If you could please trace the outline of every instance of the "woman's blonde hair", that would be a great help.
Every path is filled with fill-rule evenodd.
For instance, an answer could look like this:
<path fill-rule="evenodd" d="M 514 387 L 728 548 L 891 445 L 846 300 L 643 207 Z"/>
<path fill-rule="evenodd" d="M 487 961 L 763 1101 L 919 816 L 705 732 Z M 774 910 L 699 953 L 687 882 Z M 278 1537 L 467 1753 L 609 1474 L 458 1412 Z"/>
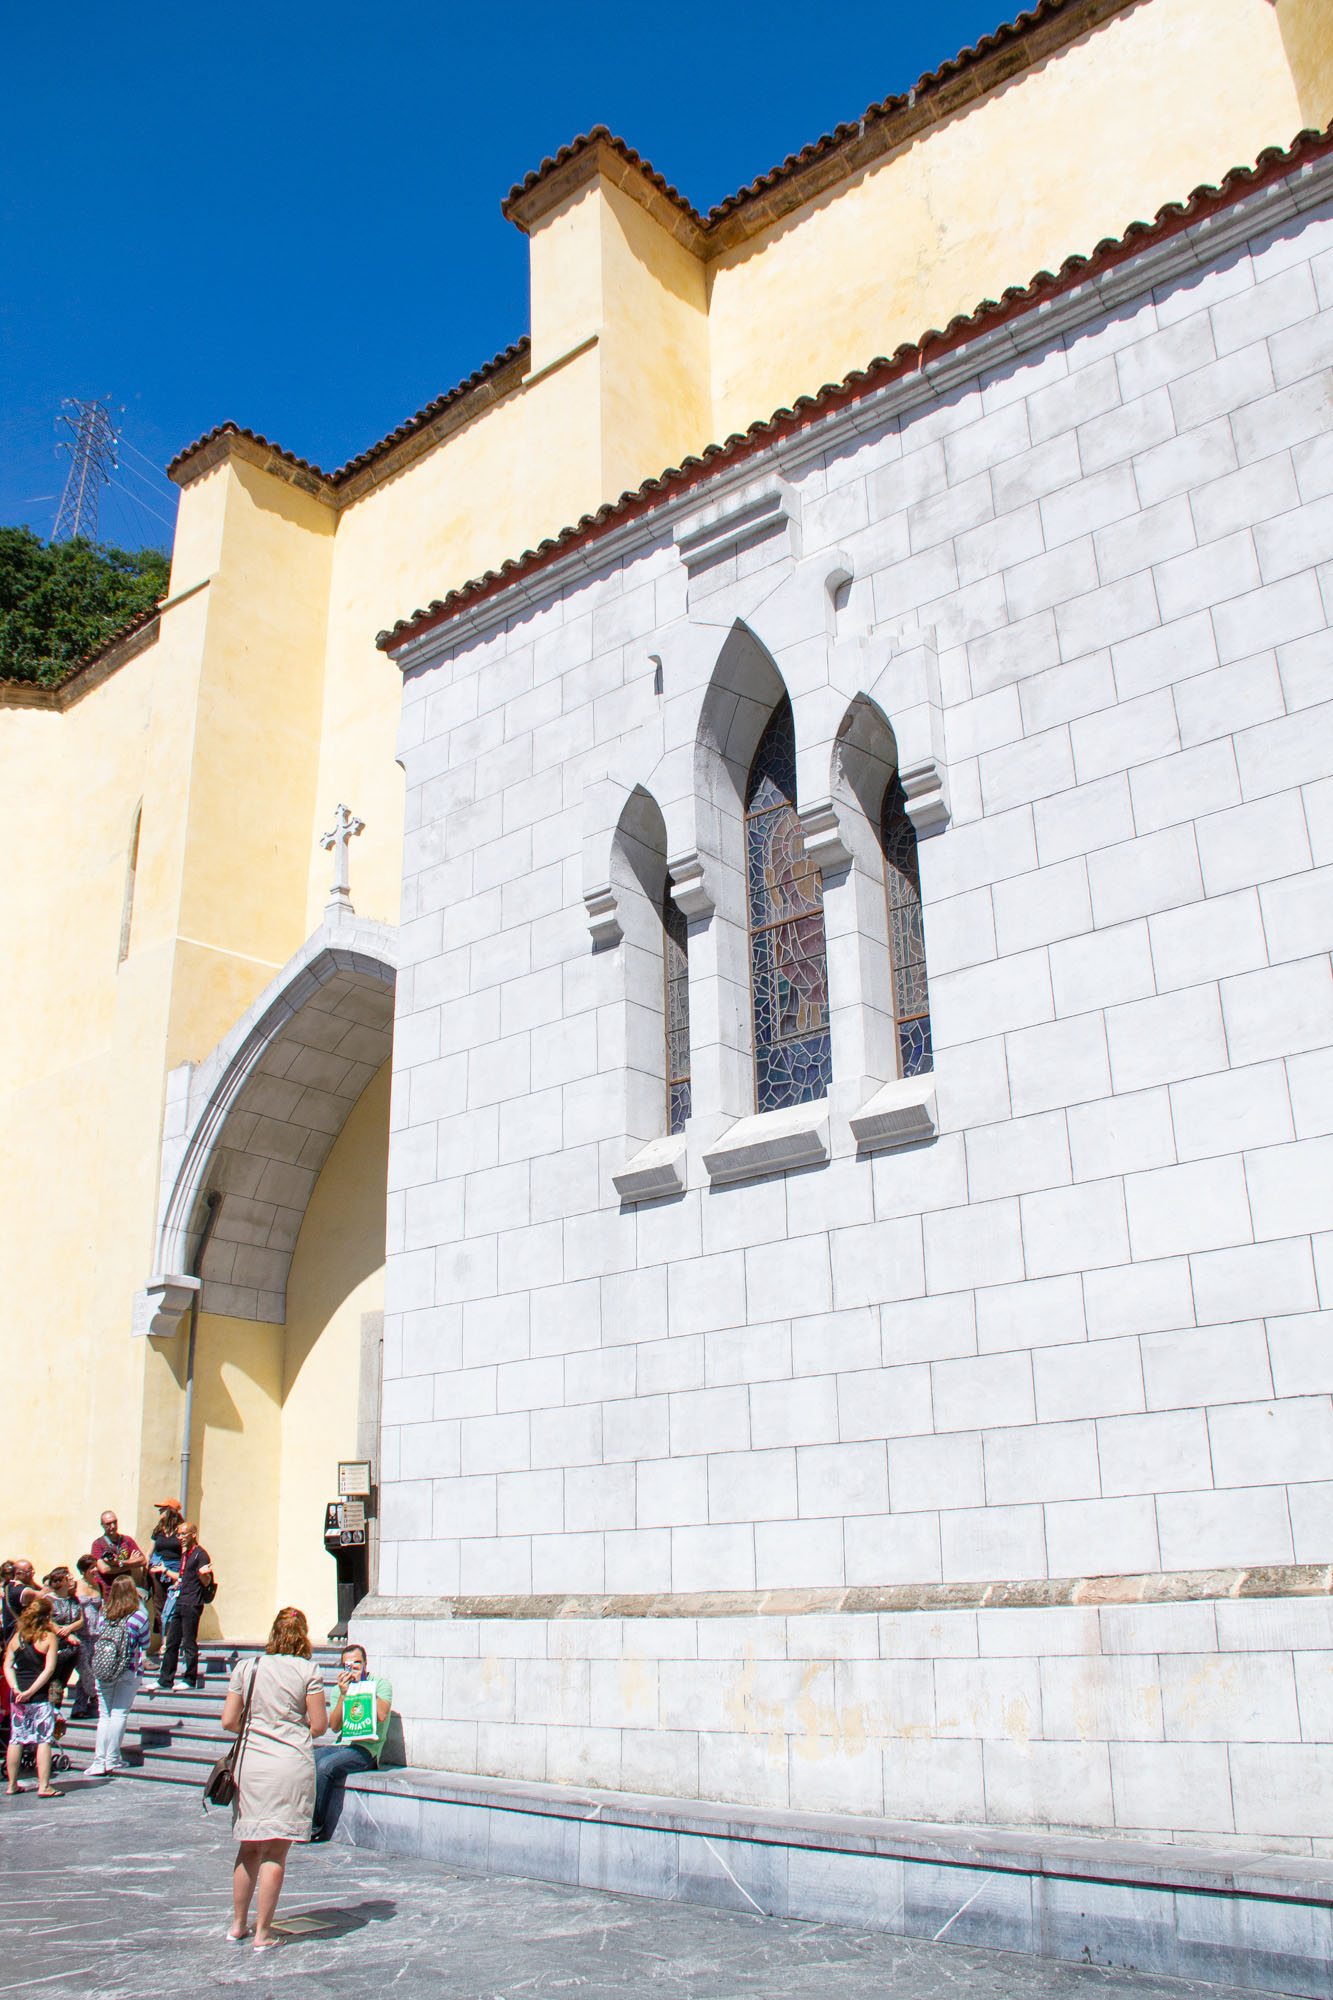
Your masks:
<path fill-rule="evenodd" d="M 52 1608 L 44 1598 L 38 1598 L 24 1607 L 17 1622 L 16 1633 L 21 1644 L 27 1644 L 53 1630 Z"/>
<path fill-rule="evenodd" d="M 140 1608 L 139 1594 L 132 1580 L 126 1575 L 115 1579 L 107 1592 L 104 1609 L 106 1619 L 113 1622 L 119 1622 Z"/>
<path fill-rule="evenodd" d="M 289 1606 L 279 1610 L 274 1620 L 267 1643 L 266 1652 L 271 1655 L 279 1654 L 311 1659 L 312 1651 L 305 1614 L 298 1608 Z"/>

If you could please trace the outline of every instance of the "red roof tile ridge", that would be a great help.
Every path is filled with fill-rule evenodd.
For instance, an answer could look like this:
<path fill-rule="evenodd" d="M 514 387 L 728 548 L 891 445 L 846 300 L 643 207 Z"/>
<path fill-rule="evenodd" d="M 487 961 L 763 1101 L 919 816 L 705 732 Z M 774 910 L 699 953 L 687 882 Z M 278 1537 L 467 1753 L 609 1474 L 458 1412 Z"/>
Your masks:
<path fill-rule="evenodd" d="M 999 301 L 984 299 L 969 313 L 954 316 L 944 329 L 929 328 L 917 339 L 809 395 L 694 455 L 599 508 L 528 551 L 467 582 L 377 634 L 376 646 L 387 653 L 410 637 L 430 629 L 596 538 L 610 523 L 635 519 L 663 500 L 686 490 L 722 463 L 746 457 L 963 344 L 969 338 L 1017 316 L 1042 301 L 1069 290 L 1089 276 L 1165 239 L 1311 160 L 1333 152 L 1333 126 L 1322 132 L 1304 128 L 1286 148 L 1271 145 L 1260 153 L 1254 165 L 1231 168 L 1218 185 L 1200 184 L 1185 200 L 1164 204 L 1151 222 L 1132 221 L 1118 237 L 1101 239 L 1090 254 L 1069 255 L 1056 273 L 1040 270 L 1026 286 L 1008 286 Z"/>
<path fill-rule="evenodd" d="M 334 471 L 328 472 L 253 430 L 230 420 L 224 421 L 175 454 L 166 467 L 168 477 L 206 447 L 228 435 L 244 438 L 288 464 L 335 489 L 387 452 L 436 420 L 445 410 L 508 365 L 530 351 L 530 339 L 525 334 L 426 405 L 384 437 Z"/>
<path fill-rule="evenodd" d="M 1021 12 L 918 79 L 906 93 L 893 94 L 867 107 L 858 120 L 839 124 L 711 208 L 704 219 L 708 229 L 809 164 L 863 133 L 867 127 L 897 111 L 910 107 L 1009 42 L 1019 40 L 1073 4 L 1073 0 L 1040 0 L 1032 10 Z"/>
<path fill-rule="evenodd" d="M 160 616 L 160 604 L 155 602 L 143 610 L 130 616 L 95 646 L 70 664 L 58 680 L 40 683 L 21 676 L 0 676 L 0 688 L 40 688 L 52 694 L 66 685 L 75 675 L 95 665 L 109 653 L 155 621 Z"/>
<path fill-rule="evenodd" d="M 272 453 L 287 463 L 322 481 L 328 480 L 331 476 L 313 463 L 302 458 L 249 427 L 240 425 L 233 420 L 224 420 L 175 454 L 166 467 L 167 476 L 172 477 L 178 469 L 209 445 L 226 436 L 241 437 Z"/>
<path fill-rule="evenodd" d="M 530 336 L 524 335 L 477 368 L 468 376 L 432 400 L 388 434 L 337 469 L 331 476 L 335 484 L 342 483 L 358 471 L 375 461 L 384 453 L 434 422 L 444 411 L 506 366 L 530 352 Z"/>
<path fill-rule="evenodd" d="M 704 219 L 688 200 L 636 150 L 604 124 L 598 123 L 560 148 L 554 156 L 547 156 L 519 182 L 513 185 L 501 203 L 502 212 L 508 217 L 513 205 L 551 174 L 600 143 L 608 145 L 645 178 L 700 229 L 705 227 Z"/>
<path fill-rule="evenodd" d="M 513 205 L 550 175 L 599 142 L 611 147 L 686 216 L 705 236 L 714 227 L 797 172 L 864 133 L 870 125 L 918 102 L 1007 44 L 1022 39 L 1073 5 L 1077 0 L 1039 0 L 1036 6 L 1015 16 L 921 77 L 904 93 L 893 94 L 866 108 L 859 119 L 840 123 L 701 214 L 651 163 L 605 125 L 598 123 L 543 160 L 511 188 L 501 205 L 507 217 Z"/>

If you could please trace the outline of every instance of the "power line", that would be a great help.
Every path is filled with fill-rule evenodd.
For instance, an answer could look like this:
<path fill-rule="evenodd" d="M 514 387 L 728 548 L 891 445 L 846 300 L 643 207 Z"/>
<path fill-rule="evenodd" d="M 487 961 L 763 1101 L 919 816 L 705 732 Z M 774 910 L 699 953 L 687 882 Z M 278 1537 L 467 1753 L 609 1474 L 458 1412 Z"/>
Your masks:
<path fill-rule="evenodd" d="M 128 450 L 141 460 L 164 485 L 171 487 L 173 494 L 176 490 L 174 485 L 156 463 L 132 444 L 130 440 L 122 435 L 118 440 L 122 448 Z M 126 470 L 134 470 L 127 467 Z"/>
<path fill-rule="evenodd" d="M 135 506 L 152 516 L 170 530 L 175 524 L 138 495 L 121 480 L 117 479 L 110 482 L 114 489 L 122 493 L 133 502 Z"/>
<path fill-rule="evenodd" d="M 95 542 L 98 534 L 98 502 L 101 487 L 110 483 L 112 473 L 117 467 L 117 436 L 106 404 L 66 398 L 62 408 L 75 414 L 59 418 L 71 435 L 60 441 L 60 448 L 71 453 L 71 463 L 51 540 L 55 542 L 82 537 Z"/>

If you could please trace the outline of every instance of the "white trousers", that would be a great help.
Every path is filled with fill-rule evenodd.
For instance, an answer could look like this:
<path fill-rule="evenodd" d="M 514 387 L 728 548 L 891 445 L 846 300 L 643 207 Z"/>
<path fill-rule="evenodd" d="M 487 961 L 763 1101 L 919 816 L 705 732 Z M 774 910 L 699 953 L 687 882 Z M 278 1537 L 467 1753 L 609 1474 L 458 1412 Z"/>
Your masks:
<path fill-rule="evenodd" d="M 138 1689 L 138 1675 L 131 1670 L 112 1682 L 97 1681 L 99 1715 L 93 1763 L 105 1769 L 111 1769 L 121 1762 L 122 1746 L 131 1708 Z"/>

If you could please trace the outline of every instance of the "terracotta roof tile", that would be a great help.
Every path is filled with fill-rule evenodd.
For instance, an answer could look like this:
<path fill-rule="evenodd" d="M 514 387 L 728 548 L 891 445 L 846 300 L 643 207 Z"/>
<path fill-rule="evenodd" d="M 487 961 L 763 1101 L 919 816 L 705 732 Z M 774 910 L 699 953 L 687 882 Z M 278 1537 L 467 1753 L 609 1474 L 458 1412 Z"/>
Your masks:
<path fill-rule="evenodd" d="M 875 128 L 893 125 L 977 67 L 1029 40 L 1037 31 L 1067 16 L 1070 36 L 1124 10 L 1133 0 L 1039 0 L 1039 4 L 999 27 L 922 77 L 905 93 L 893 94 L 867 107 L 858 120 L 841 123 L 701 214 L 652 164 L 602 123 L 594 126 L 545 159 L 510 189 L 501 206 L 506 215 L 544 180 L 599 143 L 613 148 L 628 165 L 634 168 L 699 232 L 703 254 L 719 247 L 721 227 L 755 205 L 764 210 L 753 219 L 756 228 L 768 222 L 767 199 L 814 164 L 833 157 L 842 149 L 864 145 L 870 136 L 872 152 L 885 151 L 899 136 L 891 129 L 878 136 Z"/>
<path fill-rule="evenodd" d="M 503 213 L 508 217 L 514 204 L 554 172 L 566 165 L 600 142 L 609 145 L 701 230 L 706 227 L 705 218 L 646 159 L 603 124 L 597 124 L 559 149 L 556 155 L 547 157 L 520 182 L 511 187 L 501 204 Z"/>
<path fill-rule="evenodd" d="M 770 220 L 774 196 L 782 190 L 791 204 L 800 198 L 794 183 L 820 161 L 833 166 L 840 149 L 878 153 L 897 141 L 897 122 L 962 75 L 1009 47 L 1022 44 L 1048 23 L 1067 16 L 1070 34 L 1126 8 L 1133 0 L 1039 0 L 1039 4 L 921 77 L 908 93 L 889 97 L 869 107 L 857 121 L 837 126 L 702 214 L 641 155 L 604 125 L 596 125 L 549 157 L 512 187 L 501 206 L 505 213 L 547 178 L 595 146 L 609 147 L 678 213 L 683 234 L 704 254 L 722 247 L 741 223 L 747 210 L 760 210 L 749 219 L 755 228 Z M 330 473 L 249 428 L 230 421 L 219 424 L 172 457 L 166 472 L 173 477 L 200 453 L 227 436 L 241 437 L 298 474 L 298 483 L 336 498 L 347 483 L 428 427 L 455 402 L 529 351 L 527 338 L 519 340 L 337 470 Z"/>
<path fill-rule="evenodd" d="M 999 301 L 985 299 L 969 314 L 955 316 L 944 329 L 929 329 L 914 343 L 902 344 L 891 357 L 878 357 L 837 384 L 831 384 L 693 456 L 588 515 L 537 546 L 449 592 L 376 636 L 379 650 L 391 650 L 597 538 L 614 525 L 633 519 L 694 485 L 725 464 L 737 462 L 934 360 L 952 349 L 1175 234 L 1307 162 L 1333 152 L 1333 128 L 1323 133 L 1304 129 L 1287 149 L 1267 147 L 1253 167 L 1235 167 L 1218 186 L 1200 185 L 1185 201 L 1165 204 L 1151 223 L 1133 221 L 1118 238 L 1104 238 L 1089 255 L 1070 255 L 1056 273 L 1041 271 L 1025 286 L 1007 288 Z"/>
<path fill-rule="evenodd" d="M 530 343 L 526 335 L 492 358 L 460 382 L 430 402 L 394 430 L 333 472 L 328 472 L 271 441 L 258 432 L 229 420 L 221 423 L 176 454 L 166 468 L 168 476 L 173 476 L 199 453 L 227 435 L 241 437 L 335 492 L 360 472 L 438 420 L 441 415 L 504 368 L 528 355 Z"/>
<path fill-rule="evenodd" d="M 93 648 L 71 664 L 57 681 L 41 683 L 17 677 L 0 677 L 0 706 L 6 693 L 22 695 L 25 691 L 32 696 L 30 706 L 64 707 L 74 682 L 92 674 L 92 670 L 129 641 L 155 623 L 160 615 L 160 606 L 155 603 L 125 621 Z"/>
<path fill-rule="evenodd" d="M 239 436 L 274 454 L 290 465 L 306 472 L 318 481 L 328 481 L 330 476 L 317 466 L 280 446 L 249 427 L 239 425 L 232 420 L 225 420 L 179 451 L 168 463 L 166 471 L 168 477 L 174 477 L 178 470 L 205 448 L 226 436 Z"/>
<path fill-rule="evenodd" d="M 435 398 L 394 430 L 336 470 L 331 476 L 334 484 L 341 484 L 393 448 L 436 421 L 443 413 L 506 366 L 530 353 L 530 340 L 524 335 L 447 391 Z"/>

